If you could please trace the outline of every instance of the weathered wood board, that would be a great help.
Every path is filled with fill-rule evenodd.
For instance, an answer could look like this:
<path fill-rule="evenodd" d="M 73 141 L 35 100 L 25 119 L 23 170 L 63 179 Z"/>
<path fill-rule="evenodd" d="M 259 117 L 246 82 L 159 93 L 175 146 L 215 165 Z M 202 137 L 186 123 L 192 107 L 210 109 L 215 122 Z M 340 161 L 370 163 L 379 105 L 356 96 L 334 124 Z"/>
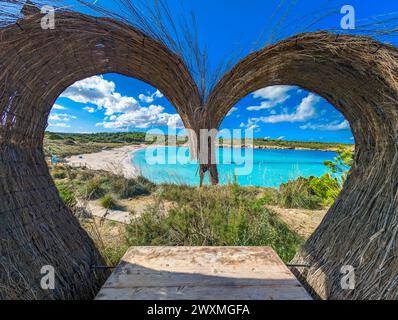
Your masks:
<path fill-rule="evenodd" d="M 132 247 L 127 252 L 119 265 L 107 281 L 97 296 L 96 300 L 307 300 L 312 299 L 298 281 L 274 251 L 268 247 Z"/>

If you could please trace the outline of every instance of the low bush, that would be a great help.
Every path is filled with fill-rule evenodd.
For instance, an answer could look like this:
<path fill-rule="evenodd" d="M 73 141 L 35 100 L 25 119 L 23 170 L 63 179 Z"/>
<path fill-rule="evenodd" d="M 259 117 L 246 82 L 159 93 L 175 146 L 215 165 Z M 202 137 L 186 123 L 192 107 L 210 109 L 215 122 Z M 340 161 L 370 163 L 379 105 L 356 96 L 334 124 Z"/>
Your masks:
<path fill-rule="evenodd" d="M 331 174 L 327 173 L 319 178 L 313 178 L 309 181 L 309 185 L 312 191 L 321 199 L 324 206 L 331 206 L 334 202 L 341 191 L 342 187 L 337 178 L 333 178 Z"/>
<path fill-rule="evenodd" d="M 112 195 L 108 194 L 104 196 L 100 199 L 100 205 L 106 209 L 117 209 L 118 207 L 117 202 L 113 197 Z"/>
<path fill-rule="evenodd" d="M 66 171 L 61 167 L 56 167 L 51 171 L 53 172 L 51 172 L 54 179 L 65 179 L 67 175 L 66 176 Z"/>
<path fill-rule="evenodd" d="M 97 177 L 95 177 L 91 179 L 85 184 L 85 196 L 87 199 L 94 200 L 101 198 L 105 194 L 105 190 L 103 188 L 100 179 Z"/>
<path fill-rule="evenodd" d="M 154 183 L 148 179 L 142 176 L 138 176 L 135 180 L 137 181 L 137 183 L 145 187 L 149 192 L 155 192 L 158 186 Z"/>
<path fill-rule="evenodd" d="M 175 201 L 179 203 L 183 203 L 188 202 L 191 198 L 191 194 L 193 190 L 191 187 L 184 185 L 169 184 L 165 184 L 160 187 L 160 188 L 158 192 L 161 198 L 168 201 Z"/>
<path fill-rule="evenodd" d="M 280 185 L 279 193 L 277 196 L 277 203 L 283 207 L 288 208 L 301 208 L 313 210 L 322 208 L 323 204 L 322 198 L 319 197 L 311 188 L 310 183 L 310 179 L 303 178 L 301 177 L 296 180 L 290 181 L 288 183 Z"/>
<path fill-rule="evenodd" d="M 164 185 L 159 195 L 159 202 L 147 208 L 144 214 L 132 222 L 128 229 L 128 237 L 129 245 L 190 246 L 272 246 L 282 258 L 286 262 L 291 260 L 302 243 L 302 238 L 289 228 L 271 211 L 265 208 L 261 200 L 252 195 L 248 197 L 247 190 L 236 185 L 214 187 L 198 188 Z M 177 203 L 166 215 L 161 208 L 161 202 L 171 197 Z"/>
<path fill-rule="evenodd" d="M 49 133 L 48 135 L 48 139 L 51 140 L 62 140 L 64 139 L 62 135 L 57 134 L 53 133 Z"/>
<path fill-rule="evenodd" d="M 318 178 L 318 177 L 303 178 L 301 177 L 294 181 L 289 182 L 280 186 L 279 194 L 277 198 L 277 203 L 283 207 L 294 208 L 317 209 L 326 206 L 331 206 L 338 196 L 342 189 L 343 185 L 347 178 L 351 166 L 353 162 L 353 150 L 341 148 L 337 151 L 337 155 L 333 160 L 324 162 L 325 166 L 331 171 Z"/>
<path fill-rule="evenodd" d="M 87 181 L 94 178 L 95 176 L 95 175 L 92 171 L 86 170 L 79 170 L 78 174 L 77 174 L 76 178 L 81 181 Z"/>
<path fill-rule="evenodd" d="M 76 196 L 73 190 L 70 185 L 67 184 L 62 182 L 56 182 L 56 186 L 58 190 L 59 194 L 61 198 L 68 207 L 72 207 L 76 205 L 77 203 Z"/>
<path fill-rule="evenodd" d="M 117 196 L 122 199 L 126 199 L 144 195 L 150 195 L 150 188 L 147 186 L 140 183 L 135 179 L 128 179 L 118 176 L 116 176 L 111 178 L 110 185 L 110 191 Z"/>

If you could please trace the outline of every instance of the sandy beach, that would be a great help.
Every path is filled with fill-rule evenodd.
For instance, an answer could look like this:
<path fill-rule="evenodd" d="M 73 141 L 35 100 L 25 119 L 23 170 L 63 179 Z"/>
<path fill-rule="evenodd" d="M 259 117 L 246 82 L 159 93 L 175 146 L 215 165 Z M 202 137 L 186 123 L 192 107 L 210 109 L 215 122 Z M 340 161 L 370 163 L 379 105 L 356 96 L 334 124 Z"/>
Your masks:
<path fill-rule="evenodd" d="M 131 145 L 124 147 L 106 150 L 97 153 L 83 154 L 70 157 L 65 159 L 68 165 L 76 167 L 86 167 L 93 170 L 102 170 L 110 172 L 114 174 L 122 175 L 128 178 L 136 178 L 140 173 L 138 168 L 134 167 L 131 161 L 131 158 L 134 153 L 146 147 L 145 145 Z"/>

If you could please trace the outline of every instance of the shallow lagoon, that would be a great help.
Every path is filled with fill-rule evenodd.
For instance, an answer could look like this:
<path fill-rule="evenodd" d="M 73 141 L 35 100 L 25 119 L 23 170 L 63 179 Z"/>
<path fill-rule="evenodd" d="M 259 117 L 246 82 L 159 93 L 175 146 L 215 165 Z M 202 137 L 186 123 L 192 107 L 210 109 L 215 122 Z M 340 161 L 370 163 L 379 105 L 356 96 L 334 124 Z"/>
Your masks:
<path fill-rule="evenodd" d="M 247 186 L 279 187 L 280 184 L 297 178 L 301 176 L 307 177 L 311 176 L 315 176 L 319 177 L 328 171 L 328 168 L 324 166 L 324 161 L 331 160 L 336 156 L 336 152 L 329 152 L 313 150 L 287 150 L 265 149 L 240 149 L 222 148 L 217 150 L 218 168 L 220 176 L 220 183 L 225 184 L 234 181 L 234 176 L 240 185 Z M 189 150 L 185 147 L 153 147 L 136 151 L 132 157 L 133 165 L 139 169 L 142 175 L 156 183 L 173 183 L 193 185 L 199 185 L 198 165 L 197 162 L 189 160 Z"/>

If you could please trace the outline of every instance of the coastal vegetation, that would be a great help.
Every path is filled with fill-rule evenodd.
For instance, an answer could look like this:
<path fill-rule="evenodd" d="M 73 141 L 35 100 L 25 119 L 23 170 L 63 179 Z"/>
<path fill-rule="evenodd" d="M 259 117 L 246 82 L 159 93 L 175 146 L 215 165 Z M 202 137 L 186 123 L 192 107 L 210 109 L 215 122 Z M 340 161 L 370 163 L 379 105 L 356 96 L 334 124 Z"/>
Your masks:
<path fill-rule="evenodd" d="M 331 170 L 320 177 L 311 177 L 307 178 L 301 177 L 281 185 L 279 190 L 277 203 L 283 207 L 288 208 L 318 209 L 331 206 L 341 191 L 344 183 L 346 180 L 353 161 L 353 152 L 349 149 L 340 148 L 335 158 L 327 161 L 323 164 Z"/>
<path fill-rule="evenodd" d="M 257 188 L 247 188 L 241 187 L 236 184 L 224 186 L 210 187 L 206 187 L 193 191 L 193 187 L 172 185 L 166 185 L 160 186 L 156 195 L 156 202 L 145 210 L 141 217 L 133 220 L 127 229 L 127 241 L 129 245 L 186 246 L 272 246 L 285 262 L 290 261 L 304 240 L 295 232 L 290 229 L 274 212 L 265 207 L 270 198 Z M 167 212 L 161 208 L 164 201 L 173 202 L 173 207 Z"/>
<path fill-rule="evenodd" d="M 277 149 L 289 149 L 293 150 L 298 149 L 311 150 L 332 151 L 336 151 L 342 149 L 346 149 L 351 150 L 355 149 L 353 144 L 336 143 L 332 142 L 326 142 L 304 141 L 282 140 L 277 140 L 261 138 L 256 138 L 253 142 L 254 147 L 258 148 Z M 221 145 L 230 145 L 232 140 L 226 140 L 220 139 Z M 245 144 L 244 140 L 240 141 L 236 141 L 233 143 L 237 142 L 244 146 Z"/>
<path fill-rule="evenodd" d="M 61 197 L 73 212 L 78 213 L 83 225 L 90 233 L 109 262 L 117 263 L 124 251 L 115 250 L 119 247 L 160 245 L 169 246 L 185 245 L 196 246 L 206 245 L 211 246 L 272 246 L 285 262 L 290 261 L 302 243 L 304 239 L 291 229 L 272 211 L 265 205 L 273 203 L 276 190 L 251 187 L 242 187 L 236 184 L 198 189 L 194 187 L 181 185 L 153 185 L 144 178 L 129 179 L 105 173 L 85 169 L 65 168 L 65 179 L 58 179 L 53 175 Z M 135 215 L 131 222 L 120 228 L 124 229 L 117 244 L 104 242 L 102 233 L 93 232 L 105 227 L 109 229 L 110 222 L 103 219 L 97 219 L 88 212 L 81 216 L 82 207 L 87 212 L 86 202 L 97 201 L 103 208 L 111 210 L 121 209 L 127 196 L 130 200 L 149 196 L 151 200 L 139 215 Z M 123 209 L 134 212 L 134 205 Z"/>
<path fill-rule="evenodd" d="M 203 246 L 272 246 L 286 263 L 291 260 L 306 238 L 297 233 L 295 224 L 285 222 L 277 213 L 281 210 L 293 208 L 303 210 L 327 209 L 334 201 L 338 195 L 346 178 L 353 155 L 351 149 L 339 149 L 335 158 L 324 163 L 331 171 L 320 177 L 300 178 L 283 184 L 278 188 L 246 187 L 233 183 L 222 186 L 209 186 L 201 188 L 184 185 L 166 184 L 156 185 L 143 177 L 130 179 L 104 171 L 96 171 L 85 168 L 73 168 L 66 165 L 57 165 L 50 168 L 60 195 L 64 201 L 80 219 L 82 224 L 92 236 L 109 264 L 116 264 L 129 246 L 178 245 Z M 124 224 L 93 215 L 90 209 L 89 203 L 94 203 L 107 210 L 117 210 L 131 213 L 132 220 Z M 138 213 L 136 204 L 140 201 L 145 204 Z"/>
<path fill-rule="evenodd" d="M 301 148 L 301 149 L 324 150 L 330 150 L 335 151 L 344 148 L 351 150 L 353 150 L 354 146 L 353 144 L 334 143 L 330 142 L 324 142 L 302 141 L 297 141 L 277 140 L 255 139 L 255 146 L 265 146 L 269 148 L 276 147 L 291 149 L 297 149 Z"/>
<path fill-rule="evenodd" d="M 87 153 L 94 153 L 105 149 L 109 149 L 121 147 L 128 145 L 142 145 L 140 144 L 150 145 L 159 140 L 159 137 L 155 135 L 147 135 L 142 132 L 128 132 L 106 133 L 89 133 L 85 134 L 75 133 L 60 133 L 46 132 L 44 139 L 44 152 L 46 156 L 56 155 L 61 158 Z M 179 139 L 177 145 L 185 144 L 188 139 Z M 165 143 L 168 143 L 170 137 L 166 136 L 164 139 Z"/>
<path fill-rule="evenodd" d="M 139 177 L 135 179 L 128 179 L 122 176 L 115 175 L 105 171 L 96 171 L 85 168 L 75 168 L 67 166 L 54 166 L 50 169 L 59 191 L 61 187 L 60 197 L 68 204 L 72 193 L 77 198 L 91 200 L 97 200 L 111 197 L 117 200 L 127 199 L 151 194 L 150 193 L 157 187 L 144 177 Z M 103 202 L 109 202 L 109 200 Z"/>
<path fill-rule="evenodd" d="M 117 202 L 113 197 L 112 195 L 108 194 L 104 196 L 100 199 L 100 201 L 101 205 L 106 209 L 117 209 L 118 207 Z"/>
<path fill-rule="evenodd" d="M 79 154 L 99 152 L 100 150 L 121 147 L 126 145 L 143 144 L 150 145 L 157 140 L 158 136 L 147 136 L 142 132 L 128 132 L 106 133 L 78 134 L 80 133 L 60 133 L 46 132 L 44 140 L 44 151 L 47 156 L 55 155 L 61 158 Z M 253 140 L 254 147 L 261 148 L 299 149 L 336 151 L 342 149 L 347 149 L 352 151 L 355 148 L 353 144 L 332 143 L 324 142 L 292 141 L 260 139 L 258 138 Z M 231 145 L 231 140 L 219 139 L 219 145 Z M 177 145 L 186 144 L 187 140 L 178 138 Z M 235 141 L 233 142 L 245 146 L 245 141 L 241 141 Z M 170 139 L 165 136 L 165 144 Z"/>

